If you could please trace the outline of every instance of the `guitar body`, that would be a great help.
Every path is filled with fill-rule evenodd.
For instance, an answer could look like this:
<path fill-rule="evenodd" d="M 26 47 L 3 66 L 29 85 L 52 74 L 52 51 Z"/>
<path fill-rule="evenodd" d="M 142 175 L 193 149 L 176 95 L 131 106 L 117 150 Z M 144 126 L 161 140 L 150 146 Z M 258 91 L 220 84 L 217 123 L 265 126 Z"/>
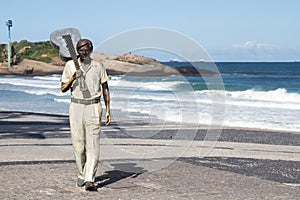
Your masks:
<path fill-rule="evenodd" d="M 68 60 L 72 59 L 68 48 L 67 47 L 65 40 L 63 38 L 64 35 L 70 35 L 73 43 L 73 46 L 76 47 L 77 42 L 81 39 L 81 35 L 79 30 L 74 28 L 66 28 L 58 30 L 57 30 L 51 33 L 50 36 L 50 42 L 53 47 L 59 51 L 60 58 L 64 61 L 68 61 Z"/>

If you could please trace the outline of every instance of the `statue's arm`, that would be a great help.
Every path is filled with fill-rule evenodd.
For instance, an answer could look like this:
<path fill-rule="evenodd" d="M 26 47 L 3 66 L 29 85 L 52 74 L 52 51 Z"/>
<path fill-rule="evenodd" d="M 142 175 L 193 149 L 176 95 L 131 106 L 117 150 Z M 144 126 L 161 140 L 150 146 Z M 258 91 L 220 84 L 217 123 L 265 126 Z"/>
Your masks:
<path fill-rule="evenodd" d="M 68 82 L 64 83 L 63 81 L 61 84 L 61 91 L 64 92 L 68 91 L 71 87 L 73 82 L 76 78 L 76 73 L 74 73 L 73 76 L 72 75 Z"/>

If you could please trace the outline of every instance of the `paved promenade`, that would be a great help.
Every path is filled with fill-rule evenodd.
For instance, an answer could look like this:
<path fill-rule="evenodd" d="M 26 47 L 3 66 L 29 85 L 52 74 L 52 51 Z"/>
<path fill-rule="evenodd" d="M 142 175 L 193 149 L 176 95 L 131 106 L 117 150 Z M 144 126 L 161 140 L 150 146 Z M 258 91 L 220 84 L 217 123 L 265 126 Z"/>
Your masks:
<path fill-rule="evenodd" d="M 76 167 L 69 132 L 68 118 L 63 116 L 43 115 L 30 113 L 0 112 L 0 199 L 300 199 L 300 133 L 273 132 L 250 130 L 224 129 L 217 141 L 207 140 L 203 141 L 207 133 L 205 127 L 197 130 L 188 126 L 163 125 L 150 125 L 139 123 L 113 123 L 108 127 L 103 127 L 100 146 L 101 148 L 100 163 L 96 181 L 98 192 L 87 192 L 82 188 L 75 187 L 76 177 Z"/>

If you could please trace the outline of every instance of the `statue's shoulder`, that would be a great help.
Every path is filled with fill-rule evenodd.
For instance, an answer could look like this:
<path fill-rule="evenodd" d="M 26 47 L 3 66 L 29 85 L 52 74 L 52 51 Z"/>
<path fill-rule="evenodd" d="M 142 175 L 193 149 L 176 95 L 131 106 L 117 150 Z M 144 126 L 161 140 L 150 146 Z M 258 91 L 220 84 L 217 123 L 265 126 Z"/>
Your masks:
<path fill-rule="evenodd" d="M 102 60 L 97 60 L 97 61 L 93 59 L 92 58 L 91 63 L 94 67 L 95 66 L 99 67 L 103 67 L 104 65 Z"/>

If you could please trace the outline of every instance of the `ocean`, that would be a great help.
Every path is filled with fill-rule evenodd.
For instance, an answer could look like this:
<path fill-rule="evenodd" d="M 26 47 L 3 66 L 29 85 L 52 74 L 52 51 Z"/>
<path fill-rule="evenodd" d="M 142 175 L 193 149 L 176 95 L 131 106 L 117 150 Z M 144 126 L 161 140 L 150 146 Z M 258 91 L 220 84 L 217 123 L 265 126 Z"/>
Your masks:
<path fill-rule="evenodd" d="M 219 78 L 222 82 L 218 82 L 219 87 L 211 87 L 215 77 L 186 77 L 180 76 L 158 77 L 143 77 L 111 76 L 108 82 L 111 94 L 111 102 L 112 116 L 115 121 L 122 120 L 141 120 L 152 123 L 159 122 L 165 122 L 186 123 L 198 125 L 210 125 L 215 123 L 215 113 L 224 126 L 233 127 L 263 129 L 287 131 L 300 131 L 300 62 L 220 62 L 216 64 L 220 74 Z M 0 76 L 0 89 L 1 93 L 0 104 L 0 110 L 19 111 L 67 115 L 70 98 L 70 93 L 61 93 L 60 88 L 60 74 L 55 75 L 29 77 L 21 76 Z M 186 66 L 192 64 L 187 62 L 167 62 L 166 65 L 175 66 Z"/>

